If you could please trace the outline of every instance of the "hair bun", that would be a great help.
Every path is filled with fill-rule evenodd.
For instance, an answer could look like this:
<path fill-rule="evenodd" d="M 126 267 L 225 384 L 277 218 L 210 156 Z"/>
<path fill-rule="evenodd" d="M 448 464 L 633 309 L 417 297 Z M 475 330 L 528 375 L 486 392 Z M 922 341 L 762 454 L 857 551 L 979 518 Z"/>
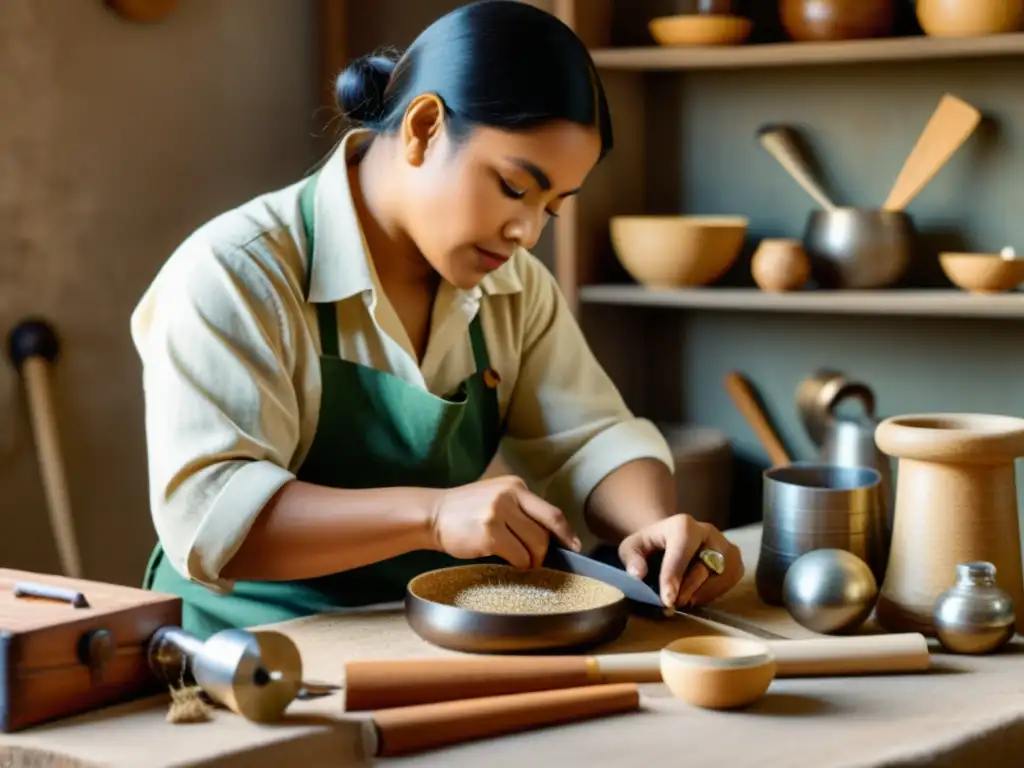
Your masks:
<path fill-rule="evenodd" d="M 384 108 L 384 94 L 397 62 L 397 56 L 386 54 L 363 56 L 355 60 L 337 77 L 335 89 L 337 104 L 346 118 L 359 123 L 371 123 L 382 116 Z"/>

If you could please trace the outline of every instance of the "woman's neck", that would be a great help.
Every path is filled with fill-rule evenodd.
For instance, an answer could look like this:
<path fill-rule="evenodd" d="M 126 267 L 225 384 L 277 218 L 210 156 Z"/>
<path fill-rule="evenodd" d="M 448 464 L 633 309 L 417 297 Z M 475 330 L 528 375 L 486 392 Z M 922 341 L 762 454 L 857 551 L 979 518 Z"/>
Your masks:
<path fill-rule="evenodd" d="M 393 149 L 388 140 L 376 138 L 358 163 L 348 167 L 349 179 L 353 200 L 368 248 L 381 284 L 407 290 L 418 287 L 433 293 L 438 286 L 439 277 L 406 233 L 400 222 L 399 211 L 401 198 L 400 186 L 395 179 Z"/>

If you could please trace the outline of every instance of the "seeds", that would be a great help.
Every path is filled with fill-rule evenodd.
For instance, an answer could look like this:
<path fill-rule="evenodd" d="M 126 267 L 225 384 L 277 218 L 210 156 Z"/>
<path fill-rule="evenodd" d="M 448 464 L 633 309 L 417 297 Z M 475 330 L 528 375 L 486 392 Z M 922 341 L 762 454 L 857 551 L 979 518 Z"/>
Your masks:
<path fill-rule="evenodd" d="M 416 595 L 426 600 L 478 612 L 494 614 L 549 614 L 575 612 L 602 607 L 624 599 L 621 591 L 600 581 L 577 575 L 544 568 L 520 570 L 500 565 L 474 565 L 441 570 L 418 577 L 409 586 Z"/>

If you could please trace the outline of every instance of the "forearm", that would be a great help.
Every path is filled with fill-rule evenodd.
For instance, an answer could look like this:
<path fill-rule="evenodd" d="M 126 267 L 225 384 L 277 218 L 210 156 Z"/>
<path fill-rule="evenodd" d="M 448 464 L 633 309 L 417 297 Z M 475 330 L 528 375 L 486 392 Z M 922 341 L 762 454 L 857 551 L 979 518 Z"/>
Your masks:
<path fill-rule="evenodd" d="M 589 496 L 585 507 L 585 518 L 588 526 L 595 536 L 609 543 L 618 543 L 627 536 L 645 527 L 676 514 L 676 490 L 672 473 L 660 460 L 644 458 L 627 463 L 605 477 L 594 489 Z"/>
<path fill-rule="evenodd" d="M 435 548 L 431 527 L 431 510 L 437 490 L 416 488 L 392 488 L 363 490 L 335 489 L 292 480 L 284 485 L 262 510 L 239 550 L 220 572 L 224 578 L 234 580 L 280 581 L 311 578 L 352 569 L 384 560 L 414 550 Z"/>

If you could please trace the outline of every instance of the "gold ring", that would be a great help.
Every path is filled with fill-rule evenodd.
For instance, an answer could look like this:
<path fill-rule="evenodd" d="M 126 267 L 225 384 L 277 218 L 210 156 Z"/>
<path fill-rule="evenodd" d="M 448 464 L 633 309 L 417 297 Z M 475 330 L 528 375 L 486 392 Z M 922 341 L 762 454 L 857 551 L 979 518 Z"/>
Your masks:
<path fill-rule="evenodd" d="M 698 557 L 703 564 L 712 572 L 717 575 L 721 575 L 725 569 L 725 559 L 723 554 L 716 550 L 705 548 L 698 553 Z"/>

